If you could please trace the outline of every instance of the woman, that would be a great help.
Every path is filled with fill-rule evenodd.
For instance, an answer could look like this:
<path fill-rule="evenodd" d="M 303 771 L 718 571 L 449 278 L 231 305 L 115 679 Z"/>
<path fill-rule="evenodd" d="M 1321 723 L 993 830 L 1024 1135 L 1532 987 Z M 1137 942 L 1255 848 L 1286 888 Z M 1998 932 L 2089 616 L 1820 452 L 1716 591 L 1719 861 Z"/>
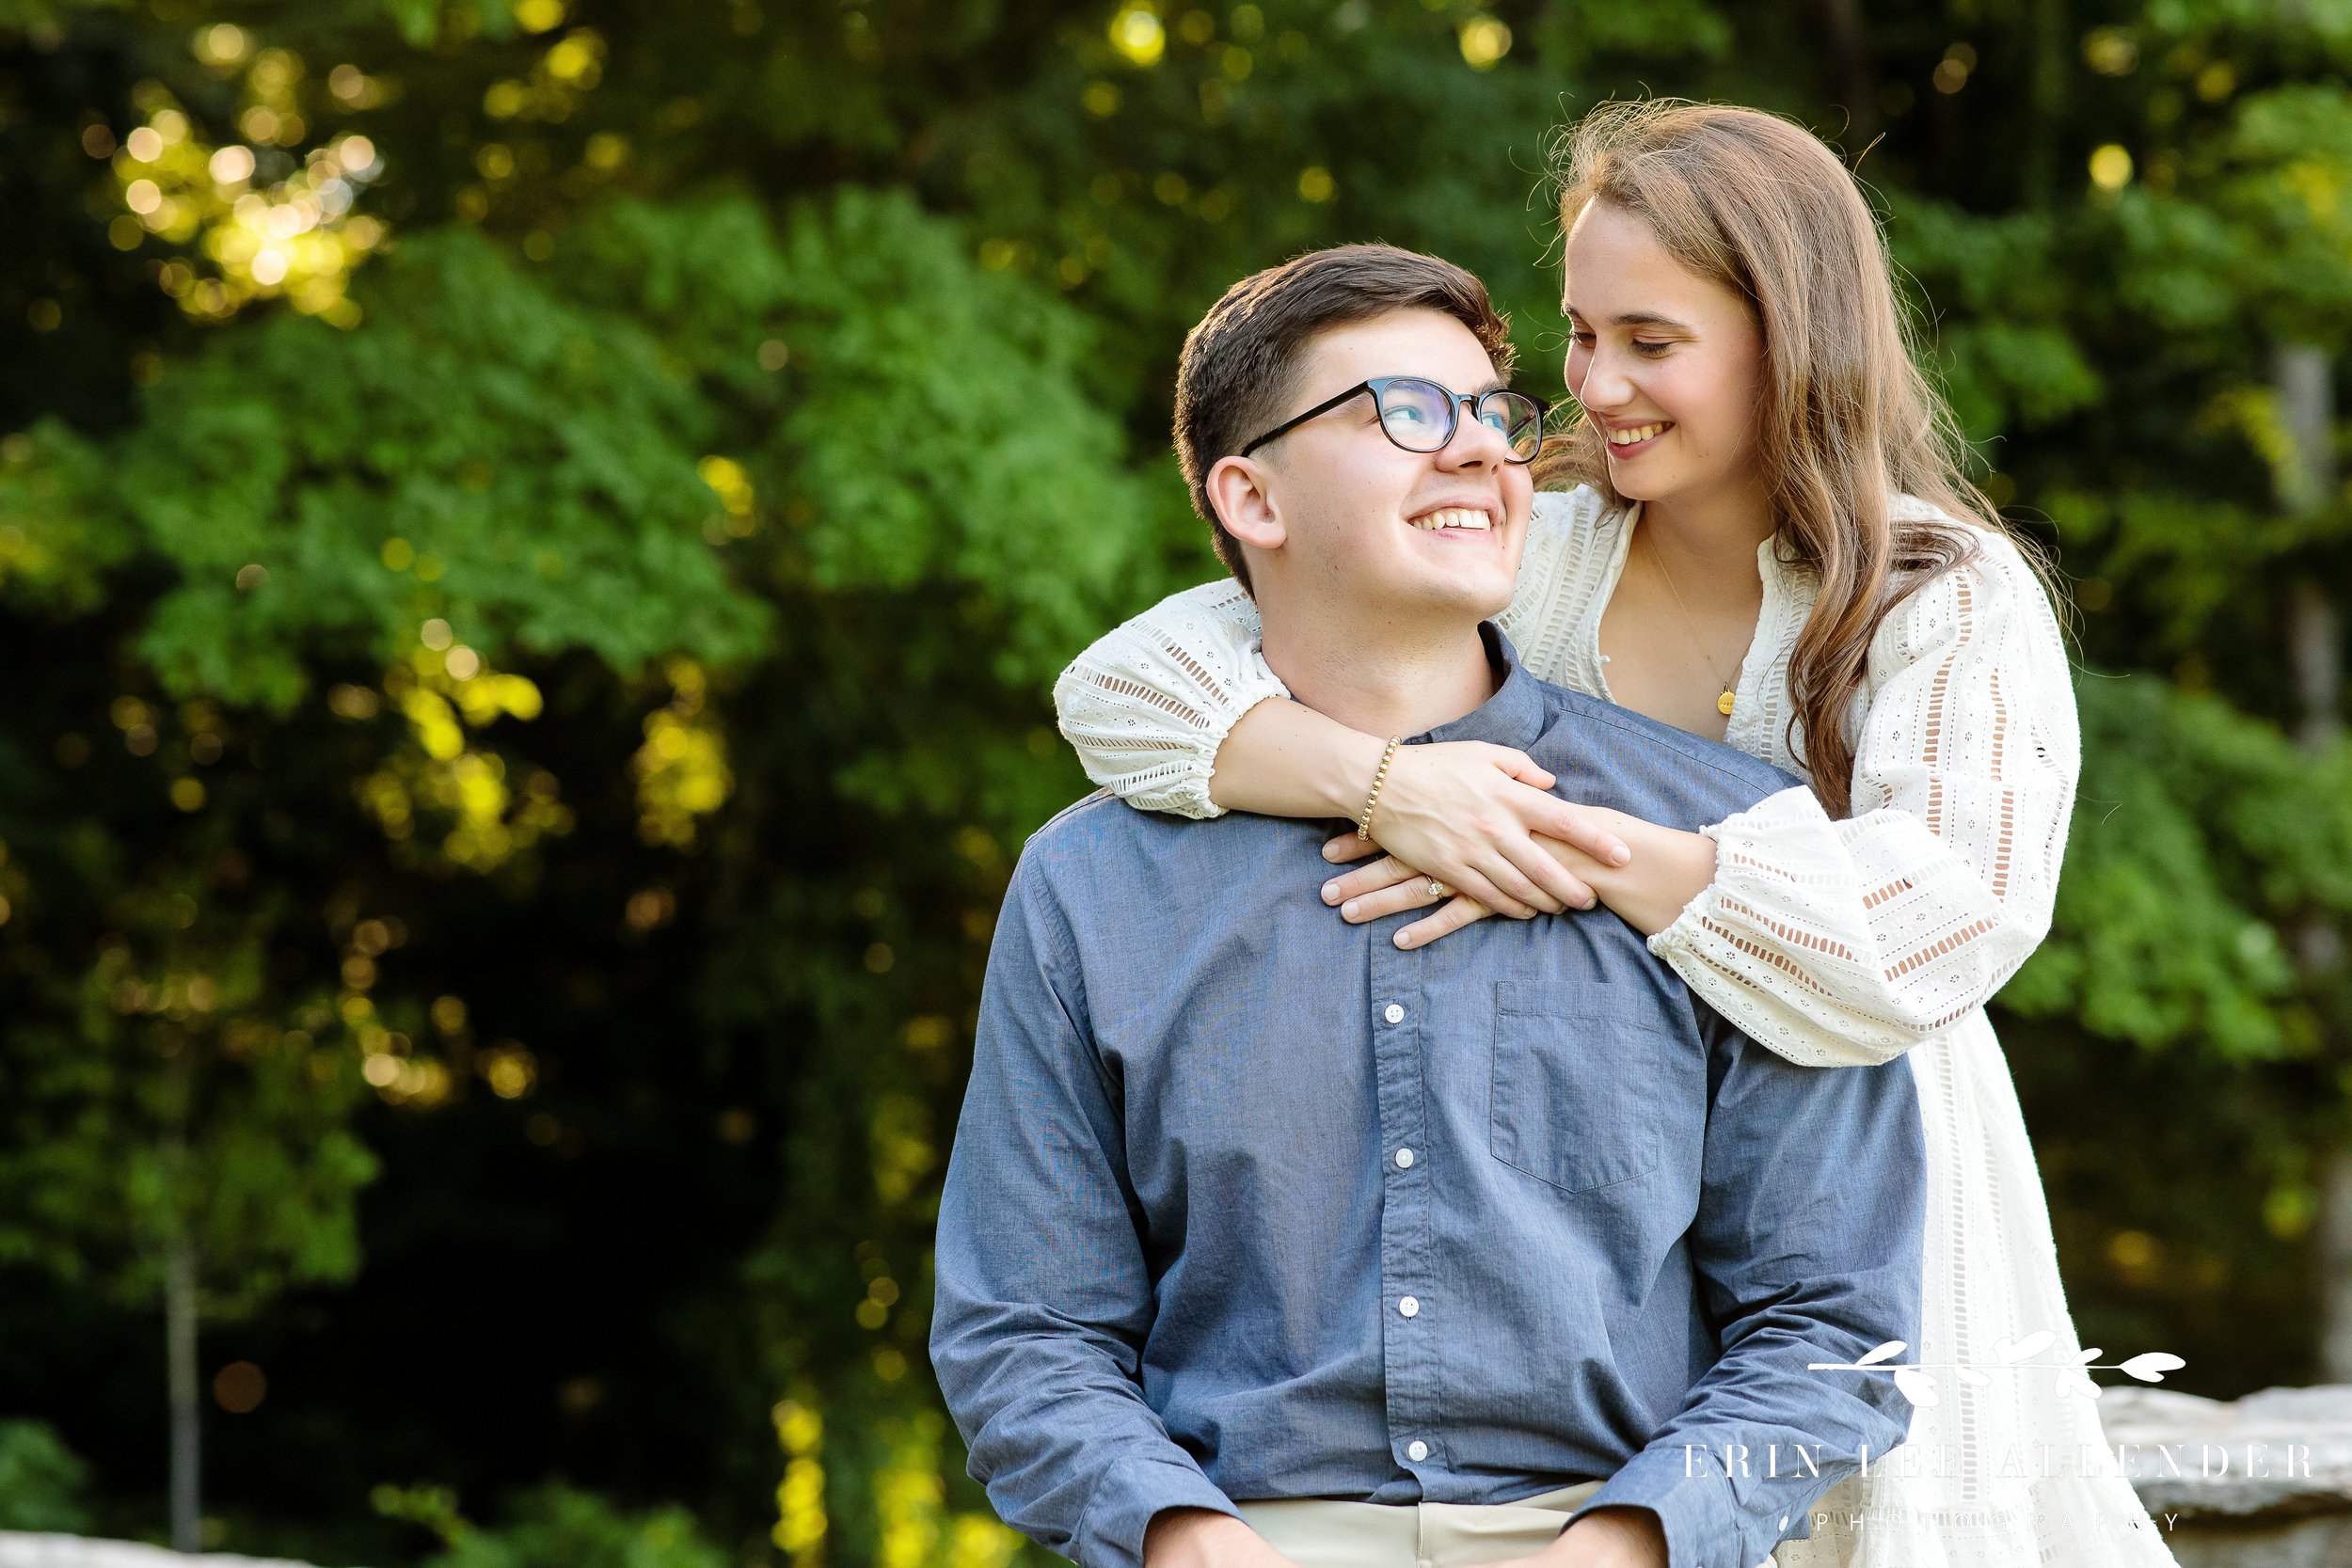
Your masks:
<path fill-rule="evenodd" d="M 2167 1565 L 2172 1559 L 2109 1454 L 2072 1365 L 2079 1360 L 2034 1161 L 2012 1085 L 1982 1006 L 2046 932 L 2078 765 L 2076 722 L 2058 626 L 2039 575 L 1961 471 L 1951 419 L 1911 358 L 1880 237 L 1854 182 L 1832 151 L 1802 130 L 1756 111 L 1652 102 L 1600 109 L 1570 135 L 1565 174 L 1567 381 L 1581 412 L 1548 477 L 1576 485 L 1539 497 L 1516 597 L 1501 621 L 1533 673 L 1738 747 L 1808 780 L 1698 835 L 1564 803 L 1542 792 L 1553 780 L 1511 750 L 1464 743 L 1399 749 L 1369 823 L 1384 857 L 1325 889 L 1351 921 L 1444 903 L 1396 937 L 1413 946 L 1482 916 L 1610 905 L 1706 1000 L 1762 1044 L 1798 1064 L 1827 1067 L 1909 1057 L 1919 1089 L 1929 1166 L 1926 1308 L 1915 1358 L 1935 1380 L 1898 1462 L 1845 1482 L 1825 1498 L 1809 1539 L 1778 1549 L 1781 1567 L 2000 1568 Z M 1248 596 L 1227 582 L 1177 594 L 1089 648 L 1057 686 L 1063 726 L 1095 777 L 1138 806 L 1204 816 L 1230 808 L 1301 816 L 1357 816 L 1384 745 L 1293 704 L 1261 658 Z M 1326 850 L 1345 861 L 1360 848 L 1351 832 Z"/>

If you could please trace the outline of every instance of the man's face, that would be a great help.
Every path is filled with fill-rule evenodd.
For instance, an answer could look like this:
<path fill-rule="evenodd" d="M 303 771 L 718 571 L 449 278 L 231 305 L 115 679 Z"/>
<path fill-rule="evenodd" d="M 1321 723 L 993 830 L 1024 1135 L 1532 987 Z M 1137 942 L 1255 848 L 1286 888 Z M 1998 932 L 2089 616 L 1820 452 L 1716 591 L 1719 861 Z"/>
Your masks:
<path fill-rule="evenodd" d="M 1532 481 L 1499 433 L 1460 409 L 1453 439 L 1438 452 L 1413 452 L 1398 447 L 1383 434 L 1374 395 L 1366 392 L 1289 433 L 1242 461 L 1255 466 L 1260 506 L 1272 532 L 1237 531 L 1253 546 L 1252 578 L 1259 594 L 1306 593 L 1359 608 L 1385 607 L 1414 614 L 1456 612 L 1470 622 L 1498 613 L 1511 598 L 1532 505 Z M 1475 336 L 1457 320 L 1437 310 L 1404 309 L 1325 333 L 1306 346 L 1292 395 L 1274 424 L 1366 379 L 1396 375 L 1423 377 L 1472 396 L 1503 384 Z"/>

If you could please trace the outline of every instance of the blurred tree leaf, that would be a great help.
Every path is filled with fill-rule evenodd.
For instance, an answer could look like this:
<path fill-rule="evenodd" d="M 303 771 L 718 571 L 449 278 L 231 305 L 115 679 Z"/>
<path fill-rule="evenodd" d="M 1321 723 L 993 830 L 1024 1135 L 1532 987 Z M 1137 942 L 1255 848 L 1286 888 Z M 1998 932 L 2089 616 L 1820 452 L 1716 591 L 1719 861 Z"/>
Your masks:
<path fill-rule="evenodd" d="M 2080 691 L 2086 747 L 2084 780 L 2051 937 L 2001 995 L 2005 1007 L 2027 1015 L 2066 1014 L 2094 1032 L 2151 1048 L 2192 1044 L 2238 1060 L 2310 1051 L 2315 1042 L 2315 1020 L 2291 1001 L 2296 977 L 2285 936 L 2312 912 L 2352 913 L 2352 744 L 2341 744 L 2314 767 L 2283 735 L 2208 696 L 2186 696 L 2146 675 L 2125 679 L 2086 678 Z"/>

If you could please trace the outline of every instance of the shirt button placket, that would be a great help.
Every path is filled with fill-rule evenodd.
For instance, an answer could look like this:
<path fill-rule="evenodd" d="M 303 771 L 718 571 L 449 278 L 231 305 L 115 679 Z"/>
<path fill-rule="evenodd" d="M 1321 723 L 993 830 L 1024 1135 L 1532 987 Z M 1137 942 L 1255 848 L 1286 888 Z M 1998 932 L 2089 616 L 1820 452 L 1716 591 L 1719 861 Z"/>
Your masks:
<path fill-rule="evenodd" d="M 1375 1064 L 1381 1141 L 1394 1180 L 1382 1206 L 1380 1219 L 1382 1295 L 1401 1314 L 1383 1337 L 1389 1429 L 1398 1461 L 1418 1465 L 1432 1460 L 1436 1448 L 1428 1436 L 1439 1416 L 1439 1363 L 1429 1329 L 1419 1322 L 1422 1302 L 1410 1292 L 1431 1283 L 1426 1184 L 1416 1168 L 1426 1151 L 1421 1030 L 1425 1024 L 1423 1006 L 1411 1001 L 1423 977 L 1422 955 L 1405 953 L 1375 935 L 1370 961 L 1371 1045 Z"/>

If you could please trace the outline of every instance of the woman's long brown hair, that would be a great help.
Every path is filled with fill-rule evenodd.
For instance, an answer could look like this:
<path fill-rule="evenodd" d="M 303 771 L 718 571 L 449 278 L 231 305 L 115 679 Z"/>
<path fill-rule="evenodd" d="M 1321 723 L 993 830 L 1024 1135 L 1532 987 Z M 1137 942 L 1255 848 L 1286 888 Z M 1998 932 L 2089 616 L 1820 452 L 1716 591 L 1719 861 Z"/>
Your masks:
<path fill-rule="evenodd" d="M 1931 578 L 1972 557 L 1977 544 L 1958 519 L 2004 531 L 1998 513 L 1963 473 L 1963 443 L 1947 404 L 1919 370 L 1876 221 L 1853 178 L 1831 149 L 1799 126 L 1757 110 L 1669 101 L 1603 104 L 1564 134 L 1559 163 L 1563 234 L 1590 202 L 1602 200 L 1645 219 L 1661 247 L 1691 271 L 1733 289 L 1750 303 L 1766 346 L 1755 440 L 1783 559 L 1812 566 L 1820 591 L 1792 655 L 1790 742 L 1833 816 L 1849 813 L 1855 742 L 1849 725 L 1872 639 L 1888 612 Z M 1598 429 L 1580 415 L 1539 461 L 1539 483 L 1589 483 L 1615 502 Z M 1899 495 L 1931 503 L 1943 518 L 1898 521 L 1890 513 Z"/>

